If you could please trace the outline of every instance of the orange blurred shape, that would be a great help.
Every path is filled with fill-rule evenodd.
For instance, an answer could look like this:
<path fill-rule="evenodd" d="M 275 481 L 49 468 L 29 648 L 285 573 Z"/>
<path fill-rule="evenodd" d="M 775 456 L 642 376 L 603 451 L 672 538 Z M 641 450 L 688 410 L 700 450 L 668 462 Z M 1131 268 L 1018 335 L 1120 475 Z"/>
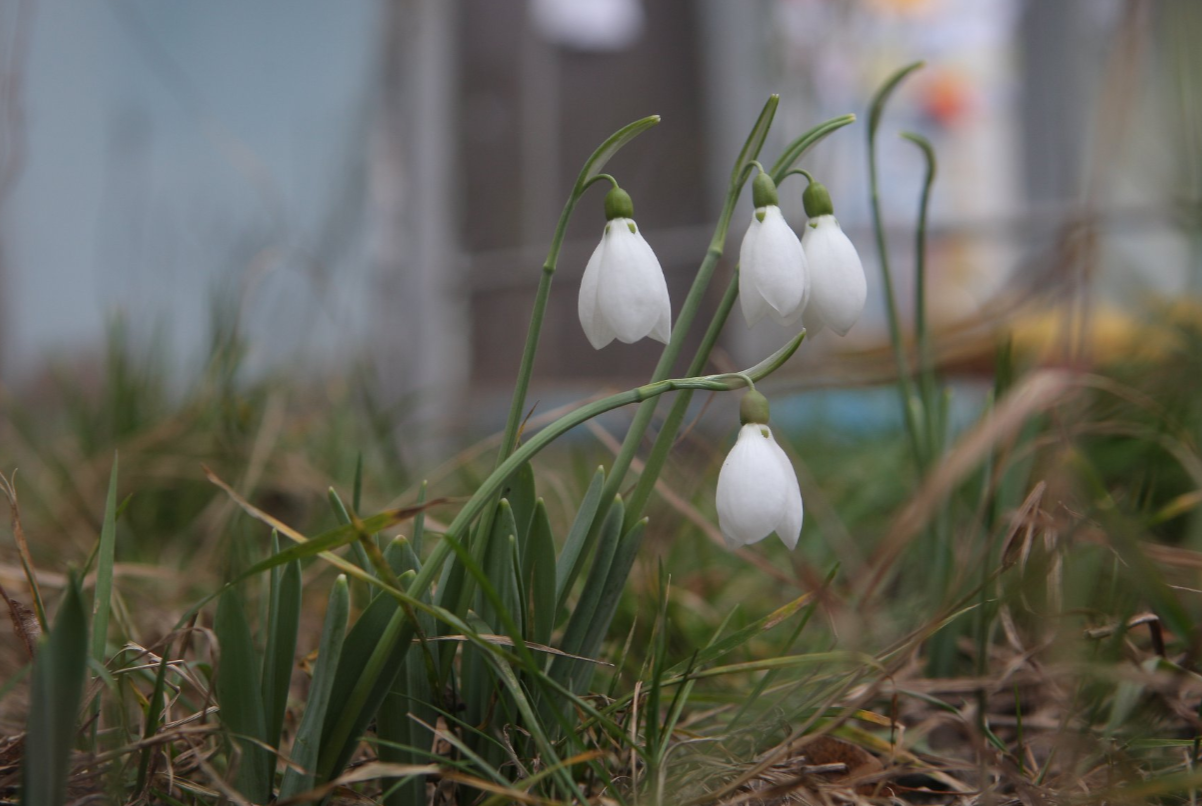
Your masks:
<path fill-rule="evenodd" d="M 927 76 L 921 91 L 921 102 L 925 112 L 943 127 L 950 127 L 968 114 L 970 108 L 972 92 L 969 79 L 961 73 L 947 69 L 933 71 Z"/>
<path fill-rule="evenodd" d="M 925 13 L 931 9 L 933 5 L 932 0 L 873 0 L 872 4 L 878 12 L 915 15 Z"/>

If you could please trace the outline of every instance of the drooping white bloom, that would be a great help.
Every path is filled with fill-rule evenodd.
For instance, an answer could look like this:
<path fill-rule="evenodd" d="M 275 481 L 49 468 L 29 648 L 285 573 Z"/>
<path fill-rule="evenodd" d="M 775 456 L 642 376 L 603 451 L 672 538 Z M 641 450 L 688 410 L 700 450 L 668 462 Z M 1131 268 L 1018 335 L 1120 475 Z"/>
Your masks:
<path fill-rule="evenodd" d="M 730 548 L 755 543 L 774 531 L 790 550 L 795 548 L 800 535 L 803 517 L 802 499 L 795 472 L 787 456 L 775 441 L 767 424 L 750 422 L 742 426 L 735 444 L 722 466 L 717 483 L 716 502 L 720 528 Z"/>
<path fill-rule="evenodd" d="M 810 291 L 806 256 L 802 244 L 784 218 L 779 207 L 773 204 L 757 209 L 742 242 L 740 250 L 739 293 L 742 310 L 749 327 L 766 315 L 779 324 L 788 325 L 795 321 L 805 308 Z"/>
<path fill-rule="evenodd" d="M 666 282 L 658 259 L 630 216 L 615 216 L 607 222 L 601 241 L 587 263 L 580 288 L 578 311 L 584 332 L 595 349 L 601 349 L 615 338 L 629 344 L 648 336 L 666 344 L 670 338 L 671 310 Z M 610 194 L 625 193 L 615 188 Z M 607 198 L 607 211 L 611 207 Z"/>
<path fill-rule="evenodd" d="M 858 320 L 864 310 L 867 294 L 865 273 L 855 247 L 844 233 L 833 215 L 821 215 L 811 220 L 802 239 L 803 247 L 808 257 L 810 270 L 810 297 L 805 313 L 805 325 L 813 332 L 817 332 L 824 324 L 841 336 L 845 335 Z"/>
<path fill-rule="evenodd" d="M 828 191 L 821 183 L 812 180 L 803 194 L 803 204 L 810 219 L 802 242 L 809 261 L 810 275 L 810 298 L 804 317 L 806 328 L 815 333 L 826 325 L 841 336 L 846 334 L 859 318 L 864 308 L 867 294 L 867 285 L 862 265 L 854 246 L 843 232 L 833 214 L 833 206 Z"/>

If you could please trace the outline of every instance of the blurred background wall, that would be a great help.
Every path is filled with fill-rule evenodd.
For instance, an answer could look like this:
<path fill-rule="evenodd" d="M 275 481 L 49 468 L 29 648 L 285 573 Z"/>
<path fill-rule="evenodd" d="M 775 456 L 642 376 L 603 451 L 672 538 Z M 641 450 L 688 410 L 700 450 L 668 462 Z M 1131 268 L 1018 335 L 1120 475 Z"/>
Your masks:
<path fill-rule="evenodd" d="M 9 388 L 36 383 L 50 356 L 85 372 L 101 351 L 106 322 L 120 315 L 132 341 L 167 351 L 182 374 L 202 362 L 215 329 L 236 322 L 249 347 L 246 372 L 325 373 L 366 366 L 386 396 L 428 406 L 434 391 L 471 388 L 459 398 L 485 409 L 508 394 L 542 260 L 561 205 L 582 160 L 610 132 L 636 118 L 657 112 L 665 122 L 624 151 L 610 167 L 635 200 L 636 216 L 664 266 L 677 310 L 705 248 L 733 157 L 768 92 L 783 95 L 771 155 L 788 139 L 827 117 L 854 111 L 862 120 L 816 149 L 806 166 L 831 187 L 840 220 L 861 248 L 873 293 L 880 287 L 868 228 L 864 114 L 868 97 L 885 74 L 918 57 L 929 63 L 902 91 L 881 134 L 882 194 L 906 310 L 912 226 L 923 168 L 917 151 L 894 135 L 903 127 L 928 135 L 939 151 L 940 170 L 932 213 L 932 309 L 942 328 L 977 333 L 1033 298 L 1082 293 L 1125 306 L 1198 288 L 1198 208 L 1202 175 L 1199 38 L 1202 6 L 1193 0 L 977 0 L 743 0 L 278 0 L 163 3 L 152 0 L 9 0 L 0 9 L 0 375 Z M 583 201 L 569 229 L 541 348 L 536 383 L 574 389 L 643 378 L 658 356 L 651 344 L 589 349 L 576 320 L 577 281 L 603 224 L 600 190 Z M 880 296 L 871 294 L 868 314 L 847 341 L 819 335 L 794 371 L 822 373 L 832 350 L 875 349 L 883 337 Z M 769 324 L 750 332 L 736 316 L 722 346 L 733 363 L 757 361 L 786 335 Z M 724 274 L 751 212 L 748 200 L 732 228 Z M 782 193 L 787 212 L 801 226 L 800 181 Z M 445 420 L 458 414 L 444 405 L 427 412 Z"/>

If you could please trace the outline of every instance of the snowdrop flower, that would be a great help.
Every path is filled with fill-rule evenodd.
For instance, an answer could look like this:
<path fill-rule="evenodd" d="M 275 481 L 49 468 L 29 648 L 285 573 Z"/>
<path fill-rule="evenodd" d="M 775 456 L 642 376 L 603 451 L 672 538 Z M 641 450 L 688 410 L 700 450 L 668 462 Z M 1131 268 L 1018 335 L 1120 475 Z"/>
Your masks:
<path fill-rule="evenodd" d="M 734 548 L 759 541 L 774 531 L 790 550 L 795 548 L 801 531 L 803 516 L 802 500 L 796 476 L 790 461 L 775 441 L 768 426 L 768 403 L 762 394 L 752 390 L 744 396 L 740 408 L 741 428 L 736 442 L 722 466 L 717 483 L 716 500 L 719 525 L 729 547 Z"/>
<path fill-rule="evenodd" d="M 760 171 L 753 181 L 753 202 L 757 210 L 742 241 L 740 250 L 739 295 L 744 316 L 749 327 L 766 315 L 779 324 L 788 325 L 796 320 L 806 305 L 809 289 L 806 255 L 802 244 L 784 218 L 779 207 L 776 187 L 771 177 Z"/>
<path fill-rule="evenodd" d="M 633 343 L 647 335 L 666 344 L 670 339 L 671 311 L 667 285 L 658 259 L 639 231 L 633 219 L 633 205 L 629 195 L 618 187 L 609 190 L 605 202 L 607 222 L 602 239 L 587 263 L 580 288 L 578 311 L 583 330 L 594 348 L 599 350 L 616 338 L 625 343 Z"/>
<path fill-rule="evenodd" d="M 807 329 L 815 333 L 825 325 L 841 336 L 846 335 L 862 314 L 866 302 L 867 290 L 865 275 L 860 259 L 854 246 L 843 232 L 834 216 L 829 194 L 823 185 L 812 180 L 803 195 L 805 210 L 810 219 L 802 241 L 809 262 L 810 278 L 810 296 L 804 319 Z"/>

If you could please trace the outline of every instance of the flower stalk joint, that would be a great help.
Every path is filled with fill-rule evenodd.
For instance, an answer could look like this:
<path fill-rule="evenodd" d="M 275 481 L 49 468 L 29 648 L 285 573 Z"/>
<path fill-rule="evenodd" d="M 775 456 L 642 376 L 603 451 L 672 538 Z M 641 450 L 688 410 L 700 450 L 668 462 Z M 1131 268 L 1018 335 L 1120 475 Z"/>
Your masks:
<path fill-rule="evenodd" d="M 807 216 L 812 219 L 825 215 L 833 215 L 833 205 L 829 193 L 824 185 L 816 181 L 811 181 L 803 194 L 803 204 Z"/>
<path fill-rule="evenodd" d="M 767 424 L 769 420 L 769 404 L 766 396 L 752 388 L 743 397 L 740 403 L 740 425 L 757 424 Z"/>
<path fill-rule="evenodd" d="M 610 221 L 617 219 L 634 219 L 633 203 L 629 194 L 619 187 L 615 186 L 606 195 L 604 204 L 606 219 Z"/>
<path fill-rule="evenodd" d="M 757 210 L 771 206 L 779 206 L 779 197 L 776 185 L 772 178 L 766 172 L 760 171 L 752 181 L 752 197 L 754 206 Z"/>

